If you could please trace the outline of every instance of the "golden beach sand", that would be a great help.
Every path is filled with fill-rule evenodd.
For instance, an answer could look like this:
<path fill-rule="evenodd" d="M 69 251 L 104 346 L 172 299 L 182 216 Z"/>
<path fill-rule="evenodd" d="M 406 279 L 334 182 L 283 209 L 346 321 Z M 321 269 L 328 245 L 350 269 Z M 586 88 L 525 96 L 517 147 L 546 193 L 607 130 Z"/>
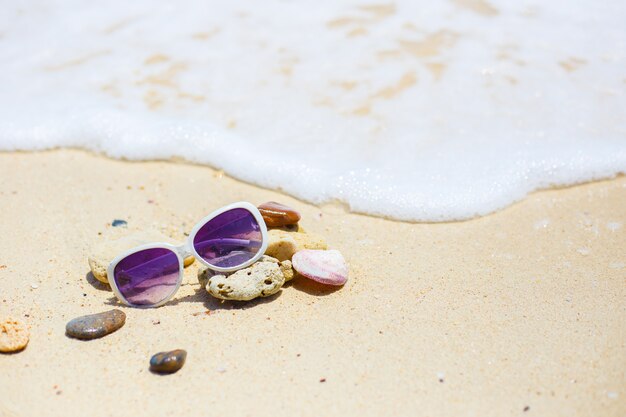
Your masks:
<path fill-rule="evenodd" d="M 282 194 L 239 182 L 207 167 L 168 162 L 123 162 L 72 150 L 37 153 L 2 153 L 0 162 L 0 317 L 12 316 L 30 325 L 30 343 L 22 353 L 0 356 L 0 416 L 274 416 L 590 416 L 624 416 L 626 408 L 626 178 L 537 193 L 500 212 L 463 223 L 410 224 L 348 213 L 339 206 L 315 207 Z M 224 205 L 241 199 L 258 204 L 272 199 L 299 209 L 305 229 L 325 235 L 331 247 L 341 250 L 350 265 L 350 279 L 343 289 L 331 290 L 300 278 L 271 298 L 245 303 L 221 303 L 198 288 L 195 264 L 185 271 L 185 282 L 173 301 L 160 308 L 143 310 L 119 306 L 107 287 L 88 276 L 89 249 L 105 236 L 113 218 L 127 220 L 129 230 L 168 229 L 180 235 L 204 215 Z M 74 317 L 106 310 L 116 306 L 127 314 L 126 326 L 105 338 L 84 342 L 65 337 L 65 323 Z M 185 367 L 174 375 L 158 376 L 147 371 L 152 353 L 179 348 L 188 350 Z"/>

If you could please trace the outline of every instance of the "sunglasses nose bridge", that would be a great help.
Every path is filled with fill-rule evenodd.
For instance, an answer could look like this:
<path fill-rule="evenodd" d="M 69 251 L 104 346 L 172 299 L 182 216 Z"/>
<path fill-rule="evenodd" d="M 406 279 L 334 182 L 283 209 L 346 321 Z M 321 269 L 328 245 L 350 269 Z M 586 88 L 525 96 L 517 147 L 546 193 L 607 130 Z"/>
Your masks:
<path fill-rule="evenodd" d="M 177 253 L 184 259 L 192 255 L 193 255 L 190 242 L 186 242 L 186 243 L 176 248 Z"/>

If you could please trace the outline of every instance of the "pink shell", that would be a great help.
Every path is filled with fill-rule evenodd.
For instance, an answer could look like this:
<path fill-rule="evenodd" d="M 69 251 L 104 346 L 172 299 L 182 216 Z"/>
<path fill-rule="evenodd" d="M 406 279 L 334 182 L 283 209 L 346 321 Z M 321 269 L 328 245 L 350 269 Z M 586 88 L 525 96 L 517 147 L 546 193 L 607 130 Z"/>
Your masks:
<path fill-rule="evenodd" d="M 324 284 L 338 286 L 344 285 L 348 278 L 348 268 L 344 258 L 338 250 L 307 250 L 299 251 L 293 255 L 292 260 L 293 268 L 302 275 L 308 278 Z"/>

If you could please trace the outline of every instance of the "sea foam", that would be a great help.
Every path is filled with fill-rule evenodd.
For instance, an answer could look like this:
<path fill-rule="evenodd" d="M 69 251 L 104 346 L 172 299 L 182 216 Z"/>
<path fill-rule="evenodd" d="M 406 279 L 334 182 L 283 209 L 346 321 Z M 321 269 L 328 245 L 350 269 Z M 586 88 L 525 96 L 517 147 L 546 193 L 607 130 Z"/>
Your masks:
<path fill-rule="evenodd" d="M 355 211 L 405 220 L 436 221 L 467 219 L 503 208 L 534 190 L 614 176 L 626 170 L 626 2 L 616 0 L 542 1 L 470 0 L 429 1 L 399 0 L 386 4 L 337 0 L 293 1 L 126 1 L 88 2 L 66 0 L 60 1 L 4 2 L 0 16 L 0 150 L 33 150 L 77 146 L 118 158 L 139 159 L 180 158 L 218 168 L 239 179 L 283 191 L 314 203 L 342 201 Z"/>

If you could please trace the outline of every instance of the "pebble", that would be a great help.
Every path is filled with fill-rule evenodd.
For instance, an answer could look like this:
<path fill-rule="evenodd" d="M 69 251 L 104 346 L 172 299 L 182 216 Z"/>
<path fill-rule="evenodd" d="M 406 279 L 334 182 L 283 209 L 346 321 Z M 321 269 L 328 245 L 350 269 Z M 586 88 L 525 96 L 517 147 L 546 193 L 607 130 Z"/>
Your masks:
<path fill-rule="evenodd" d="M 126 227 L 127 225 L 127 221 L 119 219 L 114 219 L 112 223 L 112 226 L 115 227 Z"/>
<path fill-rule="evenodd" d="M 123 311 L 115 309 L 104 312 L 78 317 L 73 319 L 66 324 L 66 334 L 70 337 L 86 340 L 94 339 L 102 337 L 114 332 L 120 328 L 125 324 L 126 315 Z"/>
<path fill-rule="evenodd" d="M 92 248 L 88 261 L 93 276 L 99 281 L 108 284 L 107 269 L 111 261 L 124 252 L 138 246 L 152 242 L 159 242 L 176 243 L 174 240 L 156 231 L 150 231 L 146 232 L 139 232 L 120 237 L 112 238 L 106 238 L 99 244 Z M 195 260 L 193 256 L 184 259 L 184 266 L 186 267 L 192 264 Z"/>
<path fill-rule="evenodd" d="M 281 261 L 290 260 L 295 253 L 301 250 L 308 249 L 317 249 L 324 250 L 328 248 L 326 241 L 321 236 L 311 233 L 307 233 L 296 231 L 293 232 L 280 229 L 273 229 L 268 231 L 268 246 L 265 253 L 269 256 L 273 257 Z"/>
<path fill-rule="evenodd" d="M 268 242 L 268 246 L 266 250 L 266 254 L 281 260 L 289 260 L 297 251 L 297 244 L 295 240 L 291 235 L 291 233 L 285 232 L 278 230 L 271 230 L 267 233 L 269 237 Z"/>
<path fill-rule="evenodd" d="M 281 227 L 273 228 L 271 229 L 277 229 L 289 232 L 295 232 L 306 233 L 306 231 L 302 225 L 298 223 L 299 224 L 287 225 Z"/>
<path fill-rule="evenodd" d="M 267 202 L 257 206 L 265 222 L 268 227 L 281 227 L 283 226 L 297 224 L 301 217 L 300 213 L 294 209 L 285 205 L 275 202 Z"/>
<path fill-rule="evenodd" d="M 274 262 L 257 262 L 250 267 L 239 270 L 229 275 L 217 274 L 210 276 L 206 285 L 206 291 L 213 296 L 220 299 L 246 301 L 261 297 L 267 297 L 277 293 L 285 282 L 285 277 L 278 263 Z"/>
<path fill-rule="evenodd" d="M 293 268 L 300 274 L 308 278 L 324 284 L 338 286 L 344 285 L 348 278 L 348 268 L 344 258 L 340 252 L 336 250 L 307 250 L 298 251 L 292 258 Z"/>
<path fill-rule="evenodd" d="M 186 359 L 187 351 L 180 349 L 164 352 L 160 352 L 152 356 L 150 360 L 150 370 L 153 372 L 167 374 L 174 373 L 182 368 Z"/>
<path fill-rule="evenodd" d="M 16 320 L 10 318 L 0 322 L 0 352 L 5 353 L 17 352 L 23 350 L 27 345 L 29 341 L 29 332 L 26 326 L 22 323 Z"/>
<path fill-rule="evenodd" d="M 302 233 L 296 232 L 294 233 L 290 233 L 295 240 L 297 244 L 298 250 L 310 249 L 325 250 L 329 248 L 325 240 L 322 236 L 312 233 Z"/>

